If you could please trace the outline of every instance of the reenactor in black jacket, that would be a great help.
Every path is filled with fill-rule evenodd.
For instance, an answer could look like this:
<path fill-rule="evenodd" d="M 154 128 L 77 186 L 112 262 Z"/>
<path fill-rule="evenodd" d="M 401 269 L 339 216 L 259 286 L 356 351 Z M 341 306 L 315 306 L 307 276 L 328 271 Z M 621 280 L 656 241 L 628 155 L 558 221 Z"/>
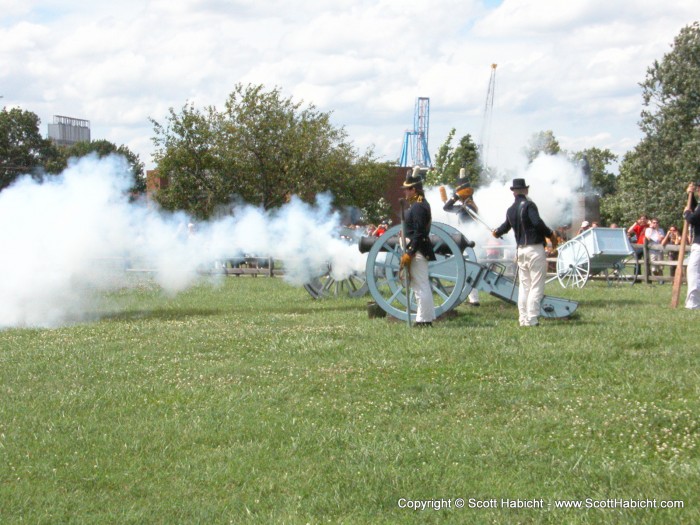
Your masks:
<path fill-rule="evenodd" d="M 417 169 L 407 174 L 403 187 L 405 197 L 410 206 L 405 216 L 406 249 L 401 259 L 401 267 L 408 269 L 410 277 L 410 285 L 415 295 L 417 309 L 415 326 L 431 326 L 435 316 L 432 287 L 429 278 L 428 262 L 436 259 L 429 237 L 432 220 L 431 208 L 425 197 L 422 180 Z"/>
<path fill-rule="evenodd" d="M 440 187 L 441 197 L 444 203 L 443 210 L 450 213 L 457 213 L 460 224 L 467 224 L 475 221 L 470 211 L 478 214 L 478 207 L 474 201 L 473 196 L 474 190 L 470 182 L 466 177 L 465 172 L 465 168 L 461 168 L 459 177 L 456 183 L 456 189 L 454 195 L 448 200 L 443 186 Z M 468 296 L 468 301 L 471 306 L 480 306 L 479 295 L 478 291 L 474 286 Z"/>
<path fill-rule="evenodd" d="M 515 203 L 506 211 L 506 221 L 492 232 L 494 237 L 499 238 L 512 229 L 515 236 L 517 247 L 517 260 L 519 279 L 519 293 L 518 298 L 519 320 L 520 326 L 539 326 L 538 318 L 546 280 L 547 265 L 545 247 L 547 236 L 556 243 L 556 234 L 545 223 L 540 217 L 536 204 L 527 198 L 529 187 L 525 183 L 525 179 L 515 178 L 510 189 L 515 197 Z"/>

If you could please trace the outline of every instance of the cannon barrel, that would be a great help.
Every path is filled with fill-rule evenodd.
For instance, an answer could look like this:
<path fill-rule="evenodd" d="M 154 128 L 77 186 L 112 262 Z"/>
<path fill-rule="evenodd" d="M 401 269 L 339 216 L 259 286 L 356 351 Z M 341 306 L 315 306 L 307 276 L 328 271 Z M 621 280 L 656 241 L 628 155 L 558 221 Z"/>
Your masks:
<path fill-rule="evenodd" d="M 449 235 L 462 252 L 468 247 L 473 248 L 476 244 L 472 241 L 470 241 L 462 234 L 458 232 Z M 380 238 L 378 237 L 365 237 L 359 238 L 358 246 L 360 253 L 368 253 L 372 247 Z M 451 255 L 451 249 L 435 235 L 432 233 L 429 237 L 434 248 L 437 244 L 439 247 L 435 250 L 437 254 L 444 255 Z M 382 251 L 388 251 L 388 249 L 394 249 L 399 243 L 399 239 L 398 235 L 394 235 L 386 241 Z"/>

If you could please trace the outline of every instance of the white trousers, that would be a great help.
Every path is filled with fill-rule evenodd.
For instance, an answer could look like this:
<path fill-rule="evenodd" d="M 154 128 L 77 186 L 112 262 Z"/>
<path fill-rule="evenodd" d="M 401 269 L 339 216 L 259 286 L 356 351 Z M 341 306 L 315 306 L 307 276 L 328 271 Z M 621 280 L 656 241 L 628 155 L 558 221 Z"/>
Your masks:
<path fill-rule="evenodd" d="M 541 303 L 545 289 L 547 264 L 545 251 L 543 245 L 529 245 L 527 246 L 519 246 L 517 250 L 517 260 L 519 275 L 519 292 L 518 299 L 519 321 L 520 326 L 537 326 Z"/>
<path fill-rule="evenodd" d="M 696 309 L 700 308 L 700 244 L 692 244 L 688 261 L 687 272 L 687 282 L 688 286 L 685 304 L 685 308 L 690 309 Z"/>
<path fill-rule="evenodd" d="M 432 288 L 429 279 L 429 272 L 428 261 L 419 251 L 413 258 L 410 268 L 410 285 L 415 297 L 417 310 L 415 322 L 431 322 L 435 319 L 435 315 Z"/>

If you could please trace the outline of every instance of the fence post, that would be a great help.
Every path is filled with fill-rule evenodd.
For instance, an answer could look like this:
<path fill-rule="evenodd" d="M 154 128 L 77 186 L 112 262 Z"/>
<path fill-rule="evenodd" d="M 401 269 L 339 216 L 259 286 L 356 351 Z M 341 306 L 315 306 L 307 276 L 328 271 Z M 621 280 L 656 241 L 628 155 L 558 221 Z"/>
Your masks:
<path fill-rule="evenodd" d="M 645 237 L 643 244 L 644 273 L 645 273 L 644 279 L 646 284 L 650 284 L 650 270 L 649 251 L 648 246 L 649 242 L 648 238 Z"/>

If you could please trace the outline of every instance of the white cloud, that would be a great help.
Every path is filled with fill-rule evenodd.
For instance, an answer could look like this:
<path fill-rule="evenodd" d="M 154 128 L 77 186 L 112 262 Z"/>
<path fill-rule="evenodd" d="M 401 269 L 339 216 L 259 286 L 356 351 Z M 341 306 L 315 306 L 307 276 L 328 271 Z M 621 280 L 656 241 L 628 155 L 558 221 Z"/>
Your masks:
<path fill-rule="evenodd" d="M 482 1 L 342 0 L 332 3 L 310 0 L 296 2 L 239 0 L 136 1 L 83 3 L 75 0 L 30 0 L 19 3 L 0 0 L 0 78 L 4 103 L 33 111 L 42 119 L 42 133 L 55 113 L 91 120 L 92 138 L 104 138 L 131 147 L 150 168 L 153 130 L 148 117 L 163 121 L 170 106 L 178 110 L 188 99 L 200 106 L 221 106 L 237 82 L 261 83 L 333 114 L 334 124 L 344 126 L 359 150 L 374 144 L 377 153 L 392 160 L 398 157 L 405 129 L 412 127 L 415 99 L 423 95 L 431 98 L 430 150 L 433 156 L 451 128 L 479 138 L 491 63 L 498 63 L 491 149 L 514 159 L 531 133 L 550 128 L 565 147 L 608 147 L 620 155 L 641 137 L 637 125 L 641 108 L 641 82 L 654 59 L 661 59 L 682 27 L 693 22 L 697 12 L 695 1 L 610 0 L 504 0 L 498 7 L 486 9 Z"/>

